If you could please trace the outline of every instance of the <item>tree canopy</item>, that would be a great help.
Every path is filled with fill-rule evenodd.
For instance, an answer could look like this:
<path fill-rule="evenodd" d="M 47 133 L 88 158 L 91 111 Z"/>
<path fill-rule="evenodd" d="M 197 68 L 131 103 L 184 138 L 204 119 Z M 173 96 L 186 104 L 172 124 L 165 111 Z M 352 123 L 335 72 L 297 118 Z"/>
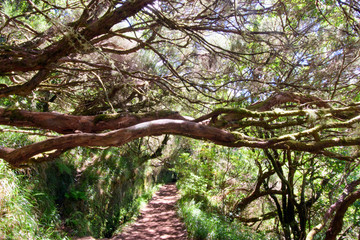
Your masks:
<path fill-rule="evenodd" d="M 263 186 L 266 193 L 259 191 L 265 180 L 276 173 L 283 183 L 282 189 L 293 206 L 286 208 L 297 208 L 298 214 L 317 200 L 315 195 L 307 201 L 297 198 L 293 192 L 294 176 L 289 169 L 287 180 L 282 169 L 286 164 L 290 168 L 295 160 L 294 172 L 309 163 L 298 156 L 305 153 L 306 159 L 323 158 L 347 164 L 348 168 L 354 170 L 359 162 L 360 82 L 360 40 L 360 4 L 352 0 L 230 1 L 208 0 L 126 0 L 122 1 L 34 0 L 7 0 L 1 2 L 0 85 L 0 131 L 42 136 L 42 140 L 25 145 L 8 143 L 5 138 L 1 141 L 0 157 L 14 167 L 23 167 L 33 163 L 52 160 L 72 148 L 98 146 L 120 146 L 142 137 L 169 134 L 210 141 L 218 145 L 241 148 L 261 149 L 272 165 L 266 173 L 264 167 L 259 167 L 259 176 L 253 193 L 236 205 L 242 210 L 248 203 L 267 194 L 279 205 L 269 183 Z M 360 183 L 357 178 L 343 185 L 348 191 L 330 207 L 322 221 L 310 231 L 306 230 L 306 216 L 300 218 L 300 228 L 294 227 L 294 219 L 280 218 L 287 238 L 304 239 L 311 239 L 332 219 L 325 239 L 334 239 L 339 233 L 337 218 L 342 219 L 348 207 L 360 197 L 356 186 Z"/>

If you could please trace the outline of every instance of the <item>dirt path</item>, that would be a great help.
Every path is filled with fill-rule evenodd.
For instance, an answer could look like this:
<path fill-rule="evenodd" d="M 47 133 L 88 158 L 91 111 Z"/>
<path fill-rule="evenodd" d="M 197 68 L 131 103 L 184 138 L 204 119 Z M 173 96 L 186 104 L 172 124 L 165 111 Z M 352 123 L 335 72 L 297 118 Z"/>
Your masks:
<path fill-rule="evenodd" d="M 175 240 L 187 240 L 187 234 L 184 226 L 177 216 L 175 206 L 175 204 L 179 197 L 177 194 L 177 190 L 175 184 L 168 184 L 161 187 L 159 191 L 154 196 L 147 206 L 141 211 L 141 214 L 135 223 L 127 228 L 123 233 L 112 238 L 112 240 L 154 240 L 158 239 Z"/>

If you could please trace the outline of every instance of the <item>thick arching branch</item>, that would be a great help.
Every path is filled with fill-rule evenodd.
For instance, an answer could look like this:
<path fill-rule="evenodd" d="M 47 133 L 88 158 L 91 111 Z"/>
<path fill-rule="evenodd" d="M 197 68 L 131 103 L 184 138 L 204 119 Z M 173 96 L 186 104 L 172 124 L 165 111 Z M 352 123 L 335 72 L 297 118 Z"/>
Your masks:
<path fill-rule="evenodd" d="M 297 132 L 287 134 L 281 124 L 277 125 L 276 119 L 280 117 L 300 117 L 304 118 L 310 113 L 306 110 L 278 110 L 259 112 L 246 109 L 218 109 L 211 113 L 195 120 L 182 116 L 176 112 L 167 111 L 139 114 L 122 113 L 118 114 L 107 114 L 92 116 L 76 116 L 50 112 L 33 112 L 15 109 L 0 109 L 0 124 L 21 127 L 32 127 L 50 130 L 67 135 L 50 139 L 17 149 L 0 149 L 0 157 L 14 165 L 30 162 L 35 155 L 49 151 L 68 149 L 78 146 L 119 146 L 140 137 L 166 134 L 172 134 L 186 136 L 197 139 L 205 139 L 221 145 L 233 147 L 247 147 L 263 149 L 279 149 L 318 153 L 334 158 L 345 160 L 353 160 L 354 156 L 345 156 L 329 151 L 329 148 L 343 146 L 356 146 L 360 144 L 360 135 L 346 135 L 335 137 L 322 133 L 327 130 L 350 129 L 360 121 L 358 114 L 359 106 L 348 106 L 350 107 L 318 109 L 311 110 L 311 114 L 315 114 L 320 118 L 306 127 L 303 120 L 299 122 Z M 264 136 L 260 138 L 247 133 L 246 127 L 252 127 L 248 125 L 233 132 L 226 130 L 227 122 L 240 122 L 248 121 L 252 121 L 280 126 L 278 135 L 271 138 Z M 354 117 L 348 120 L 336 120 L 337 114 L 348 114 Z M 322 136 L 317 138 L 311 138 L 315 134 Z M 257 124 L 256 127 L 262 127 L 262 124 Z M 205 120 L 212 117 L 210 122 Z M 112 130 L 114 131 L 105 133 L 103 132 Z M 331 122 L 325 119 L 333 119 Z M 219 122 L 226 122 L 220 125 Z"/>
<path fill-rule="evenodd" d="M 247 147 L 265 149 L 269 148 L 274 149 L 284 149 L 320 153 L 326 148 L 338 146 L 352 146 L 360 144 L 360 137 L 353 137 L 338 139 L 331 139 L 315 142 L 302 142 L 294 140 L 286 140 L 279 142 L 274 142 L 270 139 L 261 139 L 249 140 L 245 139 L 240 136 L 215 127 L 208 126 L 186 120 L 161 119 L 144 122 L 128 127 L 105 133 L 76 133 L 49 139 L 44 141 L 25 146 L 17 149 L 0 148 L 0 158 L 2 158 L 14 166 L 18 166 L 24 163 L 35 161 L 34 156 L 45 152 L 62 149 L 69 149 L 78 146 L 120 146 L 133 140 L 141 137 L 168 134 L 182 135 L 196 139 L 210 140 L 216 144 L 221 145 L 235 147 Z"/>
<path fill-rule="evenodd" d="M 172 119 L 187 120 L 177 112 L 167 111 L 162 111 L 150 113 L 140 114 L 118 113 L 120 114 L 107 114 L 92 116 L 77 116 L 64 114 L 53 112 L 34 112 L 16 109 L 8 109 L 0 108 L 0 124 L 11 126 L 24 127 L 34 127 L 54 131 L 58 133 L 67 134 L 78 132 L 89 133 L 98 133 L 107 130 L 114 130 L 128 127 L 140 123 L 160 119 Z"/>
<path fill-rule="evenodd" d="M 318 122 L 320 123 L 305 130 L 283 135 L 271 140 L 274 143 L 286 140 L 297 139 L 306 136 L 310 136 L 325 129 L 336 128 L 352 128 L 352 126 L 360 121 L 360 117 L 357 115 L 360 110 L 360 106 L 348 106 L 350 107 L 317 109 L 311 110 L 277 110 L 261 112 L 241 108 L 235 109 L 228 109 L 220 108 L 215 110 L 211 113 L 191 121 L 221 128 L 236 127 L 240 129 L 253 126 L 268 129 L 283 129 L 287 127 L 304 125 L 306 122 L 306 118 L 309 114 L 316 115 L 320 120 L 332 117 L 335 118 L 340 114 L 356 115 L 347 121 Z M 160 119 L 170 119 L 189 120 L 190 118 L 181 116 L 179 113 L 170 111 L 162 111 L 139 114 L 122 113 L 116 114 L 103 114 L 92 116 L 77 116 L 57 113 L 55 112 L 34 112 L 10 108 L 0 108 L 0 124 L 11 126 L 24 127 L 33 127 L 55 131 L 59 133 L 66 134 L 73 133 L 77 131 L 91 133 L 101 132 L 105 130 L 114 130 L 131 126 L 143 122 Z M 288 120 L 284 122 L 278 122 L 269 120 L 264 118 L 276 119 L 280 117 L 294 117 L 294 120 Z M 204 121 L 211 118 L 211 121 L 206 123 Z M 302 116 L 304 119 L 297 118 Z"/>
<path fill-rule="evenodd" d="M 38 154 L 59 149 L 66 149 L 73 148 L 77 146 L 120 146 L 133 140 L 141 137 L 165 134 L 174 134 L 186 136 L 198 139 L 207 139 L 222 145 L 230 145 L 235 144 L 236 138 L 230 133 L 223 130 L 188 121 L 180 120 L 163 119 L 161 120 L 155 120 L 138 124 L 130 127 L 117 130 L 106 133 L 95 134 L 89 133 L 84 133 L 70 134 L 46 140 L 16 149 L 0 148 L 0 157 L 16 167 L 31 160 L 28 160 Z"/>

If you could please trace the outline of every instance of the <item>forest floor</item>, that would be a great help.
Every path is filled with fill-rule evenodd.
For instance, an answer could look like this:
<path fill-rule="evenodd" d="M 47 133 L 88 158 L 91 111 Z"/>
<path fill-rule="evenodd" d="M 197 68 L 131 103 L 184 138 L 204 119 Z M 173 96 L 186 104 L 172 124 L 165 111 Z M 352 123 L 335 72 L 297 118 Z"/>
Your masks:
<path fill-rule="evenodd" d="M 157 193 L 153 197 L 145 208 L 141 210 L 141 214 L 138 218 L 136 222 L 124 230 L 124 232 L 110 239 L 113 240 L 137 240 L 141 239 L 146 240 L 162 239 L 173 240 L 183 240 L 187 239 L 187 233 L 184 225 L 177 216 L 175 204 L 179 197 L 175 184 L 168 184 L 161 187 Z"/>
<path fill-rule="evenodd" d="M 177 189 L 174 183 L 162 186 L 149 202 L 147 206 L 141 210 L 140 214 L 135 223 L 125 228 L 122 233 L 109 239 L 112 240 L 155 240 L 159 239 L 170 240 L 187 240 L 187 233 L 184 225 L 177 216 L 175 203 L 180 198 L 177 193 Z M 88 240 L 95 238 L 79 238 L 83 240 L 87 239 Z"/>

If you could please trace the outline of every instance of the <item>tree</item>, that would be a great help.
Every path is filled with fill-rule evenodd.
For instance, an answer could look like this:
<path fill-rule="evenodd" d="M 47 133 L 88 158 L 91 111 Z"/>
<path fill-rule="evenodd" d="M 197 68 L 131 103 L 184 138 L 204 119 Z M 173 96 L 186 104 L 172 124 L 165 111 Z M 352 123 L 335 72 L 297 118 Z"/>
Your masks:
<path fill-rule="evenodd" d="M 0 157 L 16 168 L 51 159 L 76 146 L 119 146 L 141 137 L 165 134 L 173 134 L 211 141 L 217 144 L 232 147 L 246 147 L 263 149 L 271 161 L 271 151 L 302 152 L 323 156 L 356 165 L 358 160 L 360 139 L 358 128 L 360 105 L 358 101 L 359 79 L 359 5 L 354 1 L 208 1 L 202 0 L 192 1 L 170 0 L 96 1 L 9 1 L 2 2 L 1 21 L 0 70 L 1 78 L 0 95 L 1 99 L 0 122 L 3 131 L 18 131 L 28 134 L 45 134 L 43 141 L 24 146 L 9 147 L 4 141 L 0 149 Z M 355 191 L 341 206 L 354 202 L 358 195 Z M 281 172 L 273 158 L 273 170 L 280 178 Z M 289 180 L 282 179 L 285 186 Z"/>

